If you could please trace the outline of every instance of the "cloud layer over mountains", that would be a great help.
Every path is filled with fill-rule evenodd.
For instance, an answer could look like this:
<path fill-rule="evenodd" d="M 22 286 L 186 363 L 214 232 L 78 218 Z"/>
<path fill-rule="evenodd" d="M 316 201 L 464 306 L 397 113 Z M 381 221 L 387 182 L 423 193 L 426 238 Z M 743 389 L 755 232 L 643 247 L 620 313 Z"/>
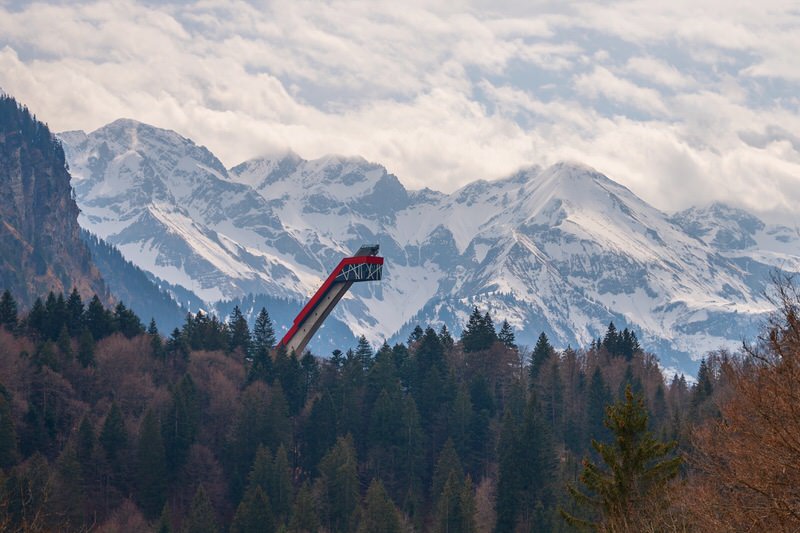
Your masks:
<path fill-rule="evenodd" d="M 714 200 L 727 201 L 789 224 L 800 206 L 800 141 L 792 132 L 799 131 L 800 13 L 788 2 L 623 2 L 564 5 L 560 2 L 452 2 L 438 5 L 421 2 L 131 2 L 36 2 L 0 1 L 0 88 L 28 103 L 57 130 L 96 128 L 123 115 L 179 131 L 208 146 L 227 166 L 261 154 L 275 155 L 291 148 L 307 159 L 330 153 L 359 154 L 384 163 L 412 189 L 427 185 L 448 192 L 477 178 L 500 177 L 526 165 L 576 159 L 614 176 L 647 201 L 667 212 Z"/>

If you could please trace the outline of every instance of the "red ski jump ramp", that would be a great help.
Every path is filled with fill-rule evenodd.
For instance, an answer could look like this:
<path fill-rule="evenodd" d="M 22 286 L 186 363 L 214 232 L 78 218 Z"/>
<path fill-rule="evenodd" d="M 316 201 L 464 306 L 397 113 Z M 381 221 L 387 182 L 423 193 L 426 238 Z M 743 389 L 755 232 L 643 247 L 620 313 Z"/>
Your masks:
<path fill-rule="evenodd" d="M 288 352 L 295 352 L 299 357 L 307 345 L 324 321 L 354 282 L 373 281 L 381 280 L 384 258 L 377 256 L 379 249 L 379 245 L 364 245 L 351 257 L 344 258 L 331 273 L 320 288 L 303 308 L 294 321 L 292 326 L 280 342 L 278 346 L 284 346 Z"/>

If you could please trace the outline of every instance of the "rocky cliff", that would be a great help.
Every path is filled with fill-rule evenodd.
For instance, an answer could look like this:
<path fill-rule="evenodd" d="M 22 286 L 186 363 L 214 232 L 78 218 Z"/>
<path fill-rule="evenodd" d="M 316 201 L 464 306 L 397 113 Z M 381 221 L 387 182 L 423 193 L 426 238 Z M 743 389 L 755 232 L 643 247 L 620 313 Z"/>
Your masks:
<path fill-rule="evenodd" d="M 69 174 L 60 142 L 53 136 L 47 126 L 9 96 L 0 94 L 0 288 L 8 288 L 23 307 L 29 306 L 35 298 L 52 290 L 67 292 L 76 286 L 83 297 L 90 297 L 96 293 L 106 302 L 110 297 L 98 270 L 92 263 L 90 253 L 80 238 L 80 228 L 77 221 L 79 210 L 72 196 Z"/>

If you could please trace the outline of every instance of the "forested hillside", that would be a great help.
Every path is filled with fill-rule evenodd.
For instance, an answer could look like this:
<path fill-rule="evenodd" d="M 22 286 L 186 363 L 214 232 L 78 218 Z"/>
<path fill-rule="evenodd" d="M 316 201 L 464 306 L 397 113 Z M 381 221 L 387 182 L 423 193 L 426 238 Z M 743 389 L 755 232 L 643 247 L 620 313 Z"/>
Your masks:
<path fill-rule="evenodd" d="M 327 359 L 270 351 L 275 341 L 270 315 L 263 309 L 251 329 L 237 307 L 226 322 L 198 313 L 164 339 L 153 322 L 147 330 L 123 303 L 107 311 L 97 298 L 85 305 L 75 292 L 37 301 L 28 315 L 19 316 L 9 292 L 0 299 L 0 465 L 4 469 L 0 513 L 5 530 L 26 531 L 413 531 L 573 531 L 563 514 L 605 527 L 615 515 L 644 517 L 661 532 L 669 527 L 714 531 L 693 514 L 696 502 L 719 509 L 714 466 L 728 458 L 718 446 L 718 416 L 747 416 L 741 405 L 734 412 L 725 406 L 728 399 L 748 403 L 732 392 L 754 373 L 761 380 L 789 356 L 797 358 L 798 336 L 795 301 L 780 314 L 758 358 L 716 353 L 703 362 L 695 387 L 680 376 L 665 384 L 655 357 L 640 350 L 635 333 L 610 326 L 605 336 L 584 349 L 553 350 L 544 334 L 531 352 L 517 347 L 507 322 L 496 329 L 491 316 L 475 309 L 460 340 L 445 330 L 415 328 L 407 343 L 373 349 L 365 340 Z M 659 462 L 676 466 L 677 456 L 690 458 L 679 483 L 706 497 L 687 500 L 672 493 L 668 475 L 650 489 L 634 484 L 617 496 L 624 506 L 584 506 L 574 495 L 600 489 L 589 468 L 615 478 L 603 461 L 609 451 L 594 447 L 591 440 L 639 446 L 648 428 L 661 448 L 650 448 L 641 465 L 626 474 L 633 480 Z M 612 416 L 639 420 L 640 432 L 625 436 Z M 607 529 L 611 531 L 642 531 L 640 523 Z M 643 497 L 660 502 L 643 513 Z"/>

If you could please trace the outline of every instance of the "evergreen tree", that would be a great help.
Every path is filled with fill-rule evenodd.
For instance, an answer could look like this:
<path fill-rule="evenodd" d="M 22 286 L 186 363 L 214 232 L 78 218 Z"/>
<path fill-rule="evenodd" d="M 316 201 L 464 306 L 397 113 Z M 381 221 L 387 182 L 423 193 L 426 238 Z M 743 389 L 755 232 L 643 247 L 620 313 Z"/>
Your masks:
<path fill-rule="evenodd" d="M 359 525 L 357 533 L 399 533 L 402 531 L 398 511 L 394 504 L 390 498 L 380 480 L 373 479 L 367 491 L 365 501 L 365 507 Z"/>
<path fill-rule="evenodd" d="M 264 352 L 269 353 L 275 345 L 276 341 L 274 329 L 272 322 L 266 308 L 262 307 L 256 318 L 253 330 L 253 347 L 255 351 L 263 350 Z"/>
<path fill-rule="evenodd" d="M 162 338 L 157 327 L 155 320 L 152 317 L 146 333 L 151 336 L 151 349 L 154 357 L 161 359 L 165 356 L 165 351 Z"/>
<path fill-rule="evenodd" d="M 323 489 L 321 494 L 326 517 L 327 526 L 329 530 L 336 533 L 350 530 L 351 522 L 359 500 L 359 484 L 357 472 L 357 460 L 351 436 L 339 438 L 335 446 L 321 461 L 319 467 Z"/>
<path fill-rule="evenodd" d="M 476 305 L 475 306 L 466 326 L 462 333 L 461 341 L 464 351 L 468 353 L 485 350 L 489 348 L 497 338 L 492 319 L 488 311 L 482 317 Z"/>
<path fill-rule="evenodd" d="M 172 523 L 171 516 L 168 504 L 165 504 L 162 510 L 162 512 L 157 526 L 156 533 L 172 533 Z"/>
<path fill-rule="evenodd" d="M 43 331 L 45 338 L 52 340 L 56 340 L 62 326 L 66 319 L 66 305 L 62 294 L 56 295 L 51 290 L 45 302 L 46 324 L 44 331 Z"/>
<path fill-rule="evenodd" d="M 103 425 L 99 438 L 100 443 L 112 467 L 118 462 L 120 453 L 127 445 L 127 441 L 128 437 L 121 411 L 116 402 L 113 402 Z"/>
<path fill-rule="evenodd" d="M 483 332 L 486 339 L 488 346 L 486 347 L 491 347 L 494 341 L 498 340 L 497 338 L 497 334 L 491 314 L 487 311 L 484 315 L 482 320 L 483 324 Z"/>
<path fill-rule="evenodd" d="M 457 492 L 463 480 L 464 476 L 462 465 L 452 439 L 448 439 L 440 453 L 436 463 L 431 488 L 431 494 L 432 498 L 436 498 L 441 494 L 448 479 L 452 477 L 456 484 L 454 488 L 456 492 L 455 498 L 457 498 Z"/>
<path fill-rule="evenodd" d="M 268 494 L 277 523 L 281 524 L 286 522 L 289 517 L 293 498 L 292 489 L 292 476 L 287 451 L 282 443 L 276 452 L 274 462 L 272 466 Z"/>
<path fill-rule="evenodd" d="M 30 335 L 35 338 L 46 338 L 47 322 L 48 319 L 44 304 L 41 299 L 37 297 L 27 317 L 27 325 Z"/>
<path fill-rule="evenodd" d="M 563 428 L 564 398 L 564 387 L 557 358 L 554 358 L 550 367 L 545 384 L 541 392 L 541 398 L 545 416 L 552 430 L 556 435 L 560 435 Z"/>
<path fill-rule="evenodd" d="M 8 468 L 16 463 L 19 457 L 18 450 L 18 443 L 16 431 L 11 411 L 11 394 L 0 384 L 0 469 L 4 469 Z"/>
<path fill-rule="evenodd" d="M 77 358 L 83 368 L 96 365 L 94 355 L 94 338 L 90 330 L 85 327 L 82 331 L 78 343 L 78 351 Z"/>
<path fill-rule="evenodd" d="M 700 364 L 697 377 L 697 382 L 692 390 L 692 407 L 696 410 L 706 399 L 710 398 L 713 392 L 713 385 L 711 371 L 705 358 L 702 358 Z"/>
<path fill-rule="evenodd" d="M 535 396 L 532 395 L 520 415 L 513 406 L 505 412 L 498 451 L 499 459 L 499 477 L 497 491 L 497 520 L 496 529 L 498 533 L 511 532 L 521 523 L 526 530 L 539 531 L 548 531 L 553 528 L 547 510 L 552 508 L 554 497 L 552 483 L 557 467 L 555 448 L 549 428 L 542 420 Z"/>
<path fill-rule="evenodd" d="M 91 468 L 94 462 L 93 460 L 95 437 L 94 428 L 88 417 L 84 417 L 79 427 L 77 444 L 76 448 L 77 458 L 84 474 Z"/>
<path fill-rule="evenodd" d="M 175 328 L 172 332 L 168 340 L 167 340 L 165 348 L 167 353 L 182 360 L 187 360 L 189 356 L 189 344 L 185 335 L 180 329 Z"/>
<path fill-rule="evenodd" d="M 454 345 L 454 340 L 450 332 L 445 324 L 443 324 L 439 331 L 439 335 L 440 341 L 445 351 L 448 352 L 453 349 Z"/>
<path fill-rule="evenodd" d="M 83 327 L 83 323 L 84 305 L 81 297 L 76 288 L 73 289 L 66 302 L 67 326 L 70 336 L 77 337 L 80 333 Z"/>
<path fill-rule="evenodd" d="M 289 526 L 289 531 L 293 533 L 317 533 L 320 528 L 320 522 L 317 504 L 308 483 L 304 483 L 299 490 L 293 506 L 292 517 Z"/>
<path fill-rule="evenodd" d="M 302 384 L 302 395 L 305 405 L 305 401 L 317 387 L 319 382 L 321 372 L 319 363 L 316 357 L 308 350 L 306 350 L 300 362 L 303 377 Z"/>
<path fill-rule="evenodd" d="M 248 490 L 259 487 L 267 494 L 270 490 L 273 478 L 272 467 L 272 458 L 268 448 L 267 449 L 263 444 L 259 445 L 254 458 L 253 465 L 248 476 Z"/>
<path fill-rule="evenodd" d="M 357 358 L 361 363 L 364 371 L 368 371 L 372 367 L 373 361 L 373 350 L 369 342 L 363 334 L 359 337 L 355 353 Z"/>
<path fill-rule="evenodd" d="M 149 409 L 144 417 L 140 431 L 137 449 L 137 500 L 141 509 L 146 516 L 152 519 L 158 516 L 162 509 L 165 501 L 167 486 L 167 471 L 164 444 L 156 415 Z"/>
<path fill-rule="evenodd" d="M 608 434 L 608 430 L 604 423 L 606 408 L 612 401 L 611 394 L 606 385 L 599 366 L 597 366 L 593 372 L 589 387 L 587 402 L 587 432 L 589 437 L 593 439 L 602 441 L 607 440 Z"/>
<path fill-rule="evenodd" d="M 518 348 L 515 342 L 515 335 L 512 328 L 508 322 L 504 320 L 500 331 L 498 335 L 498 340 L 510 349 L 515 350 Z"/>
<path fill-rule="evenodd" d="M 131 338 L 144 332 L 144 328 L 140 320 L 133 311 L 129 309 L 120 301 L 115 308 L 113 316 L 113 322 L 116 326 L 115 329 L 123 334 L 126 338 Z"/>
<path fill-rule="evenodd" d="M 269 499 L 260 486 L 255 486 L 248 489 L 242 501 L 237 508 L 230 530 L 231 533 L 271 533 L 275 531 L 275 520 L 271 508 Z"/>
<path fill-rule="evenodd" d="M 294 351 L 292 351 L 291 356 L 287 356 L 285 347 L 281 345 L 276 352 L 276 358 L 274 364 L 274 372 L 277 379 L 281 386 L 282 390 L 289 407 L 289 413 L 293 415 L 297 414 L 305 404 L 306 397 L 305 378 L 304 372 Z"/>
<path fill-rule="evenodd" d="M 475 519 L 476 515 L 476 508 L 473 485 L 469 475 L 462 481 L 458 480 L 455 474 L 451 473 L 447 480 L 437 501 L 433 532 L 440 533 L 458 532 L 463 533 L 473 533 L 477 531 Z"/>
<path fill-rule="evenodd" d="M 546 334 L 543 331 L 538 338 L 531 357 L 530 375 L 531 379 L 531 386 L 534 386 L 541 371 L 554 353 L 554 350 Z"/>
<path fill-rule="evenodd" d="M 61 326 L 61 331 L 58 336 L 56 343 L 62 355 L 63 359 L 67 361 L 71 360 L 73 356 L 71 340 L 68 331 L 66 324 Z"/>
<path fill-rule="evenodd" d="M 98 296 L 95 294 L 88 305 L 84 317 L 84 322 L 86 327 L 91 334 L 94 340 L 99 340 L 111 334 L 113 330 L 113 325 L 110 313 L 105 309 Z"/>
<path fill-rule="evenodd" d="M 483 323 L 481 315 L 476 305 L 474 306 L 467 323 L 461 335 L 461 341 L 464 351 L 467 352 L 477 351 L 479 346 L 481 345 L 480 339 L 482 331 L 482 327 Z"/>
<path fill-rule="evenodd" d="M 585 458 L 580 479 L 588 492 L 570 486 L 569 490 L 578 505 L 587 508 L 594 515 L 589 518 L 583 518 L 561 511 L 562 515 L 570 524 L 604 531 L 622 531 L 633 526 L 640 514 L 646 514 L 646 507 L 658 505 L 666 484 L 678 474 L 681 462 L 681 457 L 669 457 L 677 444 L 658 442 L 647 429 L 647 411 L 642 397 L 633 393 L 629 385 L 625 392 L 625 399 L 608 408 L 605 424 L 614 436 L 613 442 L 607 444 L 593 440 L 592 445 L 602 460 L 604 465 L 596 464 Z"/>
<path fill-rule="evenodd" d="M 184 528 L 184 533 L 218 533 L 217 522 L 213 506 L 203 486 L 199 485 L 193 498 L 189 515 Z"/>
<path fill-rule="evenodd" d="M 232 352 L 238 349 L 246 356 L 250 353 L 251 337 L 247 322 L 237 304 L 233 310 L 228 321 L 229 335 L 229 342 L 228 349 Z"/>
<path fill-rule="evenodd" d="M 187 373 L 173 389 L 171 402 L 162 420 L 162 432 L 166 454 L 167 468 L 171 475 L 175 475 L 186 460 L 191 446 L 195 440 L 199 425 L 200 413 L 195 385 L 191 375 Z"/>
<path fill-rule="evenodd" d="M 610 355 L 615 356 L 619 355 L 619 341 L 620 343 L 619 335 L 613 322 L 614 321 L 610 322 L 605 335 L 602 340 L 602 347 L 606 349 Z"/>
<path fill-rule="evenodd" d="M 410 334 L 407 343 L 410 346 L 415 343 L 421 340 L 423 336 L 424 332 L 420 325 L 416 325 Z"/>
<path fill-rule="evenodd" d="M 329 364 L 338 372 L 344 364 L 345 360 L 344 355 L 342 351 L 338 349 L 334 349 L 329 360 Z"/>
<path fill-rule="evenodd" d="M 16 326 L 18 318 L 18 314 L 17 303 L 7 288 L 0 297 L 0 327 L 5 326 L 8 330 L 13 330 Z"/>
<path fill-rule="evenodd" d="M 248 371 L 248 383 L 256 380 L 260 380 L 266 383 L 272 382 L 273 376 L 273 363 L 271 353 L 272 349 L 276 342 L 273 325 L 266 309 L 263 306 L 256 319 L 253 331 L 253 340 L 251 353 L 252 363 Z"/>

